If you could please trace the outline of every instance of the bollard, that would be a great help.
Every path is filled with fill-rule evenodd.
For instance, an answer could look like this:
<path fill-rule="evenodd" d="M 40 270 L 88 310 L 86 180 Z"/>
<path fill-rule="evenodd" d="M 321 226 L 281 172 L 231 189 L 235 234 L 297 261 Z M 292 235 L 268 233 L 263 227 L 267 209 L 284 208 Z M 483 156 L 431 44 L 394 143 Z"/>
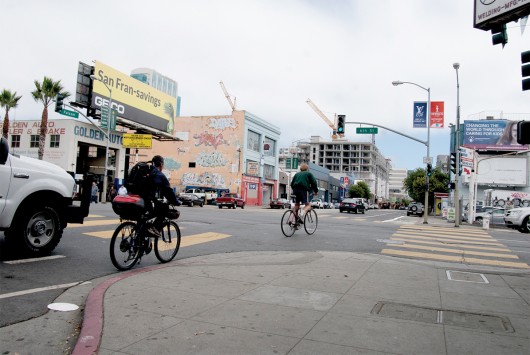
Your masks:
<path fill-rule="evenodd" d="M 490 225 L 490 218 L 489 216 L 485 216 L 483 219 L 483 229 L 488 230 Z"/>

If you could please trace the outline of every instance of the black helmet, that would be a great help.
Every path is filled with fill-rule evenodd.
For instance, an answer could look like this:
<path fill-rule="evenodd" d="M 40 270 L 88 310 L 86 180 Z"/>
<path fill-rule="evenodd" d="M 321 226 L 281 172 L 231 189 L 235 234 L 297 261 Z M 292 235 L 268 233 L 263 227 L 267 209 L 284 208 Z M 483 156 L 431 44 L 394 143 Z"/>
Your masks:
<path fill-rule="evenodd" d="M 159 167 L 164 164 L 164 159 L 163 157 L 159 155 L 155 155 L 152 159 L 152 162 L 155 167 Z"/>

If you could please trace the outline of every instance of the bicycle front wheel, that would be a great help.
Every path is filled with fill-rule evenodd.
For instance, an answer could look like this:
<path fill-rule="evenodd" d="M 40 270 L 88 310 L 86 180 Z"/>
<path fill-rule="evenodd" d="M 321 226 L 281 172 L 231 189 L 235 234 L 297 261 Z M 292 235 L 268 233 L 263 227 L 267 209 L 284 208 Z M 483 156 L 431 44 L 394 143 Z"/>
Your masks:
<path fill-rule="evenodd" d="M 120 270 L 129 270 L 136 264 L 140 256 L 140 245 L 137 236 L 136 223 L 130 221 L 126 221 L 118 226 L 112 236 L 110 246 L 110 255 L 113 265 Z"/>
<path fill-rule="evenodd" d="M 318 223 L 318 217 L 316 213 L 313 209 L 311 209 L 305 214 L 304 219 L 304 228 L 306 232 L 308 235 L 312 235 L 316 231 Z"/>
<path fill-rule="evenodd" d="M 288 210 L 283 214 L 281 222 L 281 229 L 283 233 L 286 237 L 290 237 L 295 233 L 296 229 L 296 220 L 294 212 L 290 210 Z"/>
<path fill-rule="evenodd" d="M 165 263 L 171 261 L 175 257 L 178 252 L 180 245 L 181 239 L 181 235 L 180 230 L 177 224 L 173 221 L 168 221 L 164 226 L 161 232 L 162 236 L 157 238 L 156 238 L 154 251 L 157 258 L 160 262 Z"/>

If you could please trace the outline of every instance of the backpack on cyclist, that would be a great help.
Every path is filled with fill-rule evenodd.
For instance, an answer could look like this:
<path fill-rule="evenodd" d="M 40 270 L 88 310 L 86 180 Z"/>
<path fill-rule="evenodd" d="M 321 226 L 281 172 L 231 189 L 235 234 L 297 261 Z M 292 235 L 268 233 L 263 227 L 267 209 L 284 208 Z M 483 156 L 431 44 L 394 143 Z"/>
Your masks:
<path fill-rule="evenodd" d="M 134 165 L 131 169 L 127 180 L 125 183 L 128 193 L 138 195 L 144 197 L 149 190 L 150 181 L 149 180 L 153 166 L 147 163 L 143 162 L 139 162 Z"/>

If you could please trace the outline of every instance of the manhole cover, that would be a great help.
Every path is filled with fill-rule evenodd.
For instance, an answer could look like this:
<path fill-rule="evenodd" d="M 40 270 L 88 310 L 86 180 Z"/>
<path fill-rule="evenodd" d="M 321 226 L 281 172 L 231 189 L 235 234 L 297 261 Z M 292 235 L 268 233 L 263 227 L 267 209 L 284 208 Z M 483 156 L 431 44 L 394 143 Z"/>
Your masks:
<path fill-rule="evenodd" d="M 479 273 L 465 272 L 446 270 L 446 274 L 448 279 L 454 281 L 468 282 L 477 283 L 484 283 L 489 284 L 489 282 L 485 276 L 485 275 Z"/>
<path fill-rule="evenodd" d="M 427 323 L 449 325 L 480 330 L 494 332 L 515 332 L 508 318 L 494 315 L 473 313 L 439 309 L 387 302 L 380 301 L 372 309 L 371 314 L 375 314 L 384 317 L 405 320 L 409 320 Z"/>

